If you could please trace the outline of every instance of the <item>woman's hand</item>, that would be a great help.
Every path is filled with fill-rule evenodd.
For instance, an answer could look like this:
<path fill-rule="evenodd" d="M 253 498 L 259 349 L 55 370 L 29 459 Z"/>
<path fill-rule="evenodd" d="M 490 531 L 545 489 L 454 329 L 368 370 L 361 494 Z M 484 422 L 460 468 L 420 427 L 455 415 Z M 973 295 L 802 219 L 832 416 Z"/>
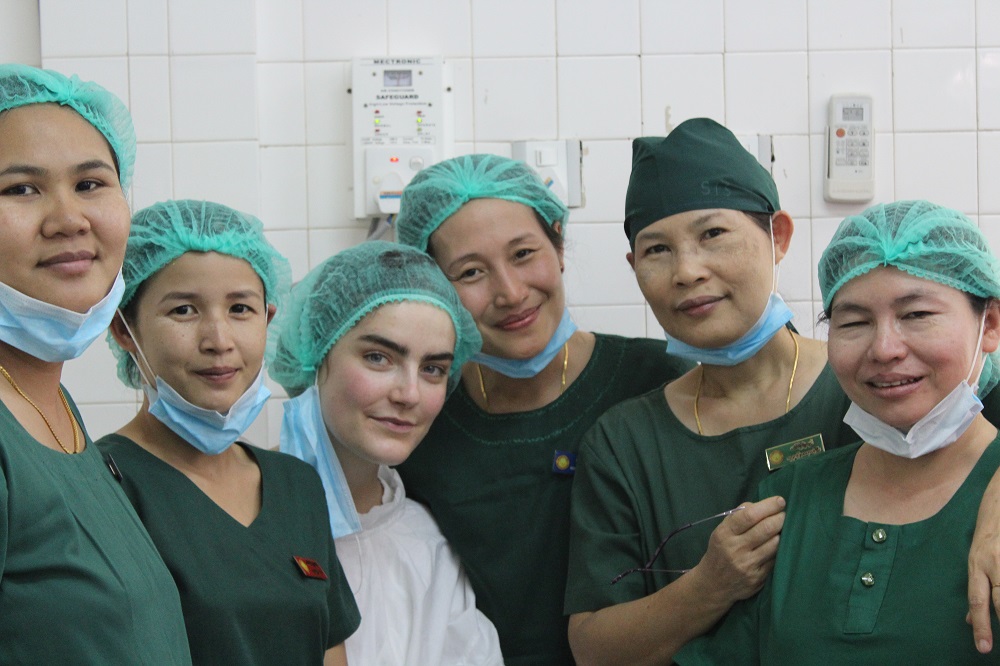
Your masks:
<path fill-rule="evenodd" d="M 972 627 L 975 644 L 978 651 L 985 654 L 992 650 L 993 642 L 991 627 L 991 614 L 995 608 L 1000 615 L 1000 472 L 998 472 L 988 486 L 980 505 L 975 532 L 970 552 L 968 566 L 968 592 L 969 610 L 965 619 Z"/>
<path fill-rule="evenodd" d="M 713 532 L 709 540 L 708 550 L 696 568 L 712 584 L 708 589 L 712 589 L 730 604 L 750 597 L 760 590 L 773 567 L 779 539 L 779 534 L 783 526 L 785 501 L 778 495 L 753 503 L 745 503 L 743 509 L 728 516 Z"/>

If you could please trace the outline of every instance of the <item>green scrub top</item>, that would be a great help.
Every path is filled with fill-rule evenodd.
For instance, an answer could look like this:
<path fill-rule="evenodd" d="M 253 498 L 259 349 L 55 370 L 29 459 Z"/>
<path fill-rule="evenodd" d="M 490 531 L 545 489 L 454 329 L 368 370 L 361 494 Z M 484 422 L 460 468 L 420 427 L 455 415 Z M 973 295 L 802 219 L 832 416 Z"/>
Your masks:
<path fill-rule="evenodd" d="M 121 472 L 123 487 L 164 558 L 178 587 L 194 664 L 321 664 L 326 650 L 341 643 L 358 628 L 361 618 L 335 552 L 323 491 L 318 475 L 309 465 L 289 455 L 240 444 L 260 466 L 263 506 L 250 526 L 242 525 L 211 500 L 184 474 L 125 437 L 112 434 L 97 441 L 103 452 L 113 458 Z M 327 578 L 307 576 L 293 558 L 300 557 L 315 561 Z"/>
<path fill-rule="evenodd" d="M 789 467 L 763 482 L 758 496 L 780 494 L 789 500 L 774 570 L 759 595 L 736 605 L 712 633 L 694 641 L 674 657 L 677 664 L 754 664 L 851 665 L 860 663 L 885 664 L 997 664 L 997 655 L 981 655 L 975 650 L 972 629 L 964 620 L 967 609 L 967 560 L 982 494 L 1000 464 L 1000 438 L 988 447 L 957 492 L 938 513 L 927 519 L 902 526 L 865 522 L 842 515 L 845 493 L 860 443 Z M 1000 623 L 991 612 L 993 636 L 1000 636 Z"/>
<path fill-rule="evenodd" d="M 567 619 L 562 612 L 567 560 L 570 491 L 574 480 L 558 468 L 577 453 L 580 440 L 599 415 L 613 405 L 666 383 L 687 371 L 690 365 L 666 354 L 664 341 L 597 334 L 593 355 L 581 374 L 554 403 L 530 412 L 492 415 L 481 410 L 461 385 L 447 402 L 425 439 L 399 470 L 409 495 L 426 503 L 468 572 L 480 609 L 497 627 L 505 662 L 510 666 L 535 664 L 548 666 L 573 663 L 567 637 Z"/>
<path fill-rule="evenodd" d="M 647 596 L 677 579 L 678 573 L 632 573 L 614 585 L 610 583 L 616 575 L 647 562 L 663 538 L 682 525 L 734 508 L 751 496 L 761 480 L 769 474 L 765 449 L 802 437 L 820 435 L 827 450 L 858 439 L 841 418 L 850 404 L 827 365 L 801 401 L 789 413 L 766 423 L 739 428 L 721 435 L 701 436 L 685 427 L 670 409 L 661 389 L 618 405 L 602 417 L 583 439 L 572 500 L 569 569 L 565 609 L 566 614 L 593 611 Z M 708 538 L 720 521 L 709 521 L 672 537 L 652 568 L 687 569 L 696 565 L 707 550 Z"/>
<path fill-rule="evenodd" d="M 84 431 L 85 449 L 74 456 L 43 446 L 24 429 L 4 404 L 0 402 L 0 664 L 191 664 L 177 589 L 166 566 L 98 450 Z"/>

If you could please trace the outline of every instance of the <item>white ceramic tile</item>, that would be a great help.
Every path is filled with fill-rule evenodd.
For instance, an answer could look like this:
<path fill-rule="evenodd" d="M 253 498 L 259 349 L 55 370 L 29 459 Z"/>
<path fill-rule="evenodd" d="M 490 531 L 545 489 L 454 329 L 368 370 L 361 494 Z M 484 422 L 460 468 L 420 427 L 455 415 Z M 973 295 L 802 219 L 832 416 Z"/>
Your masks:
<path fill-rule="evenodd" d="M 808 40 L 810 50 L 875 49 L 889 48 L 892 42 L 891 9 L 891 0 L 810 0 L 808 4 Z M 857 17 L 863 17 L 863 20 L 853 20 Z"/>
<path fill-rule="evenodd" d="M 876 202 L 886 202 L 895 200 L 895 155 L 893 143 L 893 135 L 886 133 L 877 133 L 874 146 L 875 194 L 872 201 L 859 203 L 828 203 L 823 197 L 823 190 L 826 156 L 824 142 L 826 136 L 817 134 L 810 137 L 811 182 L 811 213 L 814 218 L 831 218 L 842 219 L 844 216 L 857 213 Z"/>
<path fill-rule="evenodd" d="M 309 247 L 307 230 L 269 230 L 265 232 L 266 238 L 282 255 L 288 259 L 291 265 L 293 283 L 301 280 L 309 270 L 308 259 Z"/>
<path fill-rule="evenodd" d="M 268 448 L 269 444 L 268 440 L 269 436 L 269 410 L 264 409 L 244 432 L 240 438 L 241 441 L 248 443 L 261 448 Z"/>
<path fill-rule="evenodd" d="M 642 133 L 641 118 L 639 56 L 560 58 L 558 62 L 558 86 L 559 136 L 590 139 L 607 139 L 633 137 Z"/>
<path fill-rule="evenodd" d="M 822 297 L 818 277 L 818 264 L 823 252 L 832 239 L 844 216 L 814 219 L 811 225 L 812 239 L 812 255 L 814 268 L 811 272 L 811 280 L 813 284 L 813 291 L 816 301 L 820 302 L 819 308 L 813 308 L 816 315 L 822 312 Z"/>
<path fill-rule="evenodd" d="M 350 140 L 352 116 L 351 97 L 348 91 L 351 86 L 350 80 L 351 62 L 331 62 L 327 63 L 305 63 L 306 131 L 307 143 L 311 145 L 320 144 L 345 144 Z"/>
<path fill-rule="evenodd" d="M 1000 132 L 980 132 L 978 138 L 978 171 L 979 195 L 978 210 L 980 214 L 1000 214 L 1000 190 L 997 186 L 1000 181 Z"/>
<path fill-rule="evenodd" d="M 645 308 L 640 304 L 625 306 L 575 306 L 570 304 L 569 308 L 572 319 L 580 330 L 601 333 L 616 335 L 633 338 L 638 337 L 645 337 Z"/>
<path fill-rule="evenodd" d="M 893 54 L 894 84 L 894 127 L 896 132 L 976 129 L 976 54 L 974 49 L 948 50 L 943 49 L 925 50 L 904 50 L 896 49 Z"/>
<path fill-rule="evenodd" d="M 307 225 L 307 194 L 306 151 L 305 147 L 261 147 L 260 152 L 260 217 L 267 229 L 305 229 Z"/>
<path fill-rule="evenodd" d="M 968 47 L 975 46 L 976 34 L 976 0 L 892 0 L 892 34 L 893 46 L 897 48 L 954 47 Z"/>
<path fill-rule="evenodd" d="M 21 0 L 0 0 L 0 9 L 5 20 L 0 21 L 0 62 L 24 64 L 37 67 L 41 65 L 39 14 L 38 2 L 25 2 Z"/>
<path fill-rule="evenodd" d="M 663 329 L 657 320 L 651 308 L 647 305 L 645 305 L 646 318 L 646 332 L 645 337 L 662 340 L 665 340 L 665 334 Z"/>
<path fill-rule="evenodd" d="M 474 153 L 489 153 L 506 157 L 511 157 L 512 150 L 510 142 L 490 142 L 476 141 Z"/>
<path fill-rule="evenodd" d="M 127 0 L 128 42 L 128 49 L 129 55 L 165 55 L 169 53 L 168 32 L 168 0 Z"/>
<path fill-rule="evenodd" d="M 136 400 L 136 391 L 124 385 L 118 378 L 116 372 L 117 362 L 102 334 L 79 358 L 64 364 L 62 381 L 79 402 L 98 403 L 127 402 Z"/>
<path fill-rule="evenodd" d="M 814 337 L 815 321 L 813 314 L 813 305 L 811 301 L 794 301 L 788 300 L 787 304 L 793 313 L 793 317 L 791 323 L 802 336 L 810 338 Z"/>
<path fill-rule="evenodd" d="M 721 53 L 724 49 L 723 0 L 702 0 L 696 3 L 685 0 L 640 0 L 640 17 L 641 49 L 643 54 L 666 54 Z"/>
<path fill-rule="evenodd" d="M 471 155 L 476 153 L 476 147 L 474 142 L 456 142 L 453 147 L 452 157 L 467 155 Z"/>
<path fill-rule="evenodd" d="M 812 252 L 811 227 L 808 218 L 803 217 L 795 221 L 794 231 L 788 251 L 779 265 L 779 274 L 778 291 L 786 301 L 809 301 L 813 297 L 811 276 L 813 271 Z"/>
<path fill-rule="evenodd" d="M 138 143 L 137 151 L 135 177 L 132 185 L 131 208 L 135 211 L 161 201 L 173 198 L 173 166 L 171 145 L 167 143 Z"/>
<path fill-rule="evenodd" d="M 474 141 L 473 104 L 472 59 L 454 59 L 447 62 L 447 66 L 450 76 L 450 93 L 446 90 L 446 95 L 450 94 L 452 97 L 453 115 L 454 141 L 469 142 Z"/>
<path fill-rule="evenodd" d="M 44 59 L 63 57 L 100 56 L 123 56 L 127 54 L 127 17 L 125 0 L 108 0 L 97 3 L 68 0 L 38 0 L 41 54 Z"/>
<path fill-rule="evenodd" d="M 174 141 L 213 141 L 257 138 L 256 62 L 253 56 L 219 56 L 180 56 L 171 58 L 171 75 L 172 129 Z"/>
<path fill-rule="evenodd" d="M 473 75 L 475 95 L 474 104 L 476 141 L 490 141 L 557 138 L 556 101 L 556 61 L 552 58 L 520 58 L 516 59 L 481 59 L 475 61 Z"/>
<path fill-rule="evenodd" d="M 388 54 L 402 56 L 425 55 L 440 55 L 446 57 L 467 57 L 471 55 L 471 13 L 469 0 L 435 0 L 418 3 L 408 0 L 387 0 Z"/>
<path fill-rule="evenodd" d="M 591 223 L 567 227 L 564 281 L 566 287 L 567 301 L 577 306 L 588 305 L 625 305 L 641 303 L 642 298 L 632 270 L 625 257 L 629 249 L 628 242 L 619 223 Z"/>
<path fill-rule="evenodd" d="M 258 62 L 278 62 L 299 61 L 303 60 L 303 21 L 302 0 L 256 0 L 256 46 Z"/>
<path fill-rule="evenodd" d="M 977 45 L 981 47 L 988 46 L 1000 46 L 1000 0 L 977 0 L 976 7 Z"/>
<path fill-rule="evenodd" d="M 253 2 L 242 0 L 169 0 L 169 40 L 171 55 L 232 54 L 254 54 L 256 50 L 256 14 Z"/>
<path fill-rule="evenodd" d="M 810 144 L 809 137 L 804 135 L 774 135 L 772 139 L 773 160 L 771 172 L 778 189 L 781 207 L 792 215 L 794 219 L 807 218 L 811 215 L 810 178 Z"/>
<path fill-rule="evenodd" d="M 830 96 L 834 94 L 861 93 L 871 95 L 873 100 L 873 125 L 876 132 L 892 131 L 893 87 L 892 56 L 889 50 L 873 51 L 842 51 L 810 52 L 809 60 L 810 133 L 824 132 L 828 122 L 828 108 Z"/>
<path fill-rule="evenodd" d="M 259 150 L 256 142 L 231 142 L 173 143 L 174 177 L 174 196 L 179 199 L 184 198 L 211 200 L 254 215 L 259 215 Z"/>
<path fill-rule="evenodd" d="M 345 60 L 357 57 L 384 55 L 387 50 L 387 13 L 385 0 L 367 0 L 361 3 L 354 0 L 302 0 L 304 32 L 304 52 L 306 61 Z"/>
<path fill-rule="evenodd" d="M 308 146 L 307 151 L 308 219 L 309 227 L 313 229 L 352 226 L 359 224 L 353 217 L 353 178 L 351 149 L 346 146 Z"/>
<path fill-rule="evenodd" d="M 642 135 L 666 135 L 671 129 L 685 120 L 696 117 L 709 117 L 723 123 L 725 118 L 723 58 L 721 54 L 707 55 L 643 56 L 641 60 L 642 92 Z"/>
<path fill-rule="evenodd" d="M 304 68 L 303 63 L 272 63 L 257 65 L 259 129 L 259 140 L 262 145 L 303 145 L 306 139 L 305 128 L 306 122 Z"/>
<path fill-rule="evenodd" d="M 81 80 L 95 82 L 116 95 L 127 106 L 129 102 L 129 90 L 128 59 L 124 57 L 49 58 L 44 56 L 41 64 L 44 68 L 58 71 L 68 76 L 75 73 Z"/>
<path fill-rule="evenodd" d="M 555 0 L 506 0 L 500 3 L 493 0 L 472 0 L 472 52 L 475 57 L 511 57 L 552 56 L 556 55 Z"/>
<path fill-rule="evenodd" d="M 619 55 L 639 53 L 639 0 L 556 0 L 556 21 L 557 51 L 559 56 L 578 55 Z"/>
<path fill-rule="evenodd" d="M 273 396 L 268 402 L 266 406 L 268 430 L 267 433 L 267 443 L 263 447 L 273 450 L 278 450 L 280 445 L 280 436 L 284 400 L 277 397 L 277 392 L 272 389 Z"/>
<path fill-rule="evenodd" d="M 924 199 L 971 214 L 976 213 L 978 205 L 977 170 L 977 138 L 975 132 L 951 132 L 947 133 L 895 133 L 895 187 L 896 199 Z"/>
<path fill-rule="evenodd" d="M 984 235 L 987 239 L 994 254 L 1000 256 L 1000 216 L 992 215 L 979 215 L 979 226 Z"/>
<path fill-rule="evenodd" d="M 129 105 L 138 141 L 153 142 L 171 140 L 170 113 L 170 101 L 169 60 L 167 56 L 130 57 L 129 73 L 130 85 L 130 101 Z"/>
<path fill-rule="evenodd" d="M 116 431 L 134 418 L 138 410 L 138 405 L 133 402 L 112 404 L 78 404 L 85 428 L 92 441 L 96 440 L 106 435 Z"/>
<path fill-rule="evenodd" d="M 977 83 L 978 87 L 978 126 L 979 130 L 988 129 L 1000 129 L 1000 49 L 981 49 L 978 53 Z"/>
<path fill-rule="evenodd" d="M 367 225 L 363 227 L 359 226 L 354 228 L 324 229 L 310 230 L 308 235 L 309 241 L 308 251 L 309 255 L 309 268 L 313 268 L 332 256 L 341 251 L 359 244 L 366 239 Z"/>
<path fill-rule="evenodd" d="M 725 35 L 725 49 L 726 53 L 753 51 L 797 51 L 806 49 L 807 37 L 806 3 L 799 0 L 757 0 L 753 2 L 742 0 L 725 0 L 724 5 Z"/>
<path fill-rule="evenodd" d="M 807 57 L 804 52 L 766 53 L 725 54 L 725 89 L 726 125 L 735 132 L 782 134 L 807 133 L 808 127 Z"/>
<path fill-rule="evenodd" d="M 578 223 L 597 222 L 622 222 L 624 218 L 624 204 L 631 168 L 632 149 L 630 140 L 612 140 L 608 141 L 583 141 L 582 179 L 584 207 L 570 209 L 570 230 Z"/>

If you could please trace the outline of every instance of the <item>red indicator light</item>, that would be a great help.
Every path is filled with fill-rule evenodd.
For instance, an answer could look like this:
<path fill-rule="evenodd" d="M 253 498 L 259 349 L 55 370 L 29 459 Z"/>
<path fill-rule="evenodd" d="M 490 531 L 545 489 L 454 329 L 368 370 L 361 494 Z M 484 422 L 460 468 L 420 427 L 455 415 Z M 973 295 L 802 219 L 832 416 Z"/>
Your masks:
<path fill-rule="evenodd" d="M 397 163 L 399 162 L 399 158 L 395 156 L 391 157 L 390 158 L 390 162 L 393 163 Z"/>

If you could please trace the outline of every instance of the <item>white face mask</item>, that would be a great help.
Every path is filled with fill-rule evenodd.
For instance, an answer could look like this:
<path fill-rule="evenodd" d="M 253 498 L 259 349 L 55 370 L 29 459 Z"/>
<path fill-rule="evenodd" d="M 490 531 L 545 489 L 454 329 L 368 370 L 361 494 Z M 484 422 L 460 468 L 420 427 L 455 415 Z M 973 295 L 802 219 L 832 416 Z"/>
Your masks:
<path fill-rule="evenodd" d="M 879 419 L 852 403 L 843 420 L 868 444 L 896 456 L 913 459 L 950 445 L 964 433 L 983 408 L 983 404 L 969 383 L 981 354 L 976 353 L 966 379 L 961 382 L 943 399 L 905 433 Z M 985 319 L 984 313 L 976 346 L 977 351 L 982 341 Z M 978 376 L 975 381 L 978 386 Z"/>

